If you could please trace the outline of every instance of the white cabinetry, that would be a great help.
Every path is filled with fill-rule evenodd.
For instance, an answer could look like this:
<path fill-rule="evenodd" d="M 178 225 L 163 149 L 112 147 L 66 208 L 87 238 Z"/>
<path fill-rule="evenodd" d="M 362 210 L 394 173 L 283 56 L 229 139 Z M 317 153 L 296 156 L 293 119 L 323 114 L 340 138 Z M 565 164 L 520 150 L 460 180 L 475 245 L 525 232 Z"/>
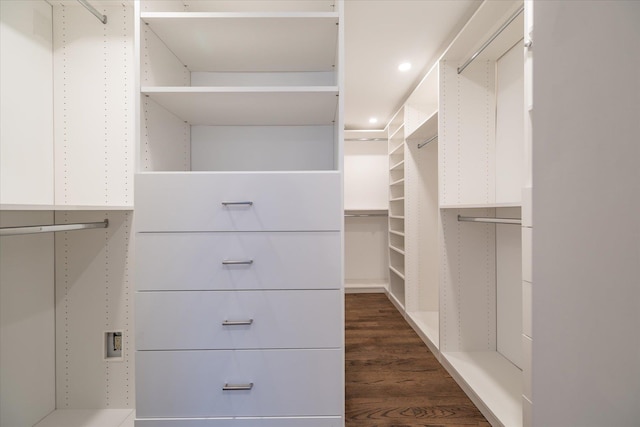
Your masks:
<path fill-rule="evenodd" d="M 136 178 L 137 278 L 136 426 L 241 426 L 258 425 L 341 426 L 343 421 L 343 317 L 342 88 L 342 2 L 239 2 L 205 1 L 186 6 L 179 2 L 141 2 L 137 11 L 140 93 L 139 173 Z"/>

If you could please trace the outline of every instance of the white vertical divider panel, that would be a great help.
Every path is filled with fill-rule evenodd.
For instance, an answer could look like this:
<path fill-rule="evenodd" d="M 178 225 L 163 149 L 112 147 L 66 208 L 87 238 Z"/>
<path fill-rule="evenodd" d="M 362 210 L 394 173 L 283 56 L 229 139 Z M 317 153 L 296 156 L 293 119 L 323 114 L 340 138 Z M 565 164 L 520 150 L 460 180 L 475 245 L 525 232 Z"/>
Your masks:
<path fill-rule="evenodd" d="M 640 419 L 640 285 L 640 168 L 638 162 L 640 158 L 640 78 L 640 50 L 630 45 L 640 40 L 640 2 L 630 1 L 602 2 L 557 2 L 533 1 L 535 28 L 532 51 L 535 58 L 533 66 L 533 272 L 533 423 L 537 426 L 637 426 Z"/>
<path fill-rule="evenodd" d="M 523 113 L 524 101 L 524 57 L 521 42 L 518 42 L 496 62 L 496 131 L 495 154 L 496 158 L 495 199 L 496 203 L 521 203 L 522 189 L 524 182 L 523 172 L 524 152 L 524 117 Z"/>
<path fill-rule="evenodd" d="M 58 409 L 109 408 L 133 408 L 135 393 L 134 386 L 133 297 L 131 275 L 133 256 L 131 232 L 132 222 L 132 213 L 119 211 L 97 212 L 66 211 L 56 213 L 56 223 L 89 222 L 109 220 L 109 228 L 56 233 L 56 379 L 56 405 Z M 104 333 L 111 331 L 123 331 L 123 361 L 105 361 L 104 346 Z"/>
<path fill-rule="evenodd" d="M 0 108 L 0 204 L 28 204 L 54 205 L 53 169 L 53 96 L 52 13 L 51 6 L 44 2 L 24 1 L 0 1 L 0 90 L 2 94 Z"/>
<path fill-rule="evenodd" d="M 439 124 L 440 162 L 441 168 L 440 205 L 473 204 L 486 204 L 495 203 L 495 61 L 485 60 L 477 60 L 470 64 L 461 75 L 456 70 L 459 61 L 442 60 L 440 70 L 440 104 L 439 113 L 441 120 Z"/>
<path fill-rule="evenodd" d="M 510 360 L 513 364 L 522 369 L 523 364 L 522 333 L 522 261 L 522 248 L 521 227 L 513 225 L 496 224 L 496 261 L 497 323 L 497 351 Z M 498 208 L 495 216 L 502 218 L 520 218 L 520 208 Z"/>
<path fill-rule="evenodd" d="M 133 16 L 131 4 L 125 3 L 101 8 L 101 12 L 109 16 L 106 26 L 94 18 L 81 6 L 54 6 L 54 74 L 55 148 L 55 200 L 57 205 L 132 206 L 133 202 L 134 124 L 134 110 Z"/>
<path fill-rule="evenodd" d="M 189 71 L 154 32 L 149 26 L 142 22 L 141 25 L 141 55 L 140 59 L 141 73 L 141 86 L 190 86 L 191 82 L 191 76 Z"/>
<path fill-rule="evenodd" d="M 52 233 L 27 235 L 0 237 L 0 426 L 31 426 L 55 409 L 55 377 L 54 250 L 54 237 Z M 1 211 L 0 216 L 0 227 L 53 224 L 53 213 L 49 211 Z"/>
<path fill-rule="evenodd" d="M 487 224 L 458 222 L 457 215 L 490 217 L 495 215 L 494 209 L 441 209 L 441 221 L 443 233 L 441 261 L 440 294 L 441 325 L 440 350 L 444 352 L 457 351 L 480 351 L 485 350 L 496 351 L 496 250 L 495 225 Z"/>
<path fill-rule="evenodd" d="M 176 116 L 168 111 L 146 96 L 142 95 L 141 101 L 142 105 L 140 114 L 142 118 L 140 125 L 141 141 L 139 158 L 141 171 L 189 171 L 191 167 L 191 127 Z"/>

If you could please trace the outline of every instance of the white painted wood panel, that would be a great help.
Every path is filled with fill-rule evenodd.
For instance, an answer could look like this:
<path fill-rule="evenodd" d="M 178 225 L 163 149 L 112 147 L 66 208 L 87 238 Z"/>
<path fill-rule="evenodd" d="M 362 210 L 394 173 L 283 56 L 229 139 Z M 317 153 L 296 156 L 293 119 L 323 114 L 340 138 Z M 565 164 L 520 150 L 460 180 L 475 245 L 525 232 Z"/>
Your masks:
<path fill-rule="evenodd" d="M 187 87 L 142 87 L 141 92 L 186 122 L 192 125 L 323 125 L 331 125 L 336 117 L 338 102 L 338 90 L 336 86 L 323 86 L 319 87 Z"/>
<path fill-rule="evenodd" d="M 522 300 L 522 244 L 521 233 L 522 227 L 515 225 L 496 224 L 496 293 L 497 301 L 496 308 L 497 350 L 504 356 L 518 367 L 522 368 L 523 364 L 522 345 L 522 323 L 523 315 Z M 502 218 L 520 218 L 520 209 L 514 208 L 496 209 L 496 216 Z"/>
<path fill-rule="evenodd" d="M 342 389 L 342 375 L 326 375 L 343 371 L 343 359 L 340 350 L 248 350 L 220 351 L 145 351 L 137 353 L 137 417 L 187 417 L 196 418 L 218 416 L 283 416 L 338 415 L 342 412 L 343 396 L 335 391 Z M 223 385 L 228 384 L 253 383 L 253 389 L 245 391 L 222 391 Z"/>
<path fill-rule="evenodd" d="M 531 337 L 533 336 L 532 331 L 532 297 L 533 285 L 529 282 L 523 281 L 522 284 L 522 330 L 524 335 Z"/>
<path fill-rule="evenodd" d="M 54 281 L 54 238 L 52 233 L 9 236 L 0 236 L 0 426 L 32 426 L 55 408 L 55 342 Z M 13 212 L 1 211 L 0 216 L 0 227 L 53 224 L 53 212 Z"/>
<path fill-rule="evenodd" d="M 639 159 L 640 111 L 640 50 L 627 47 L 631 41 L 640 40 L 640 2 L 555 2 L 533 1 L 535 21 L 533 79 L 533 226 L 533 332 L 535 336 L 533 351 L 533 421 L 535 425 L 554 427 L 572 425 L 591 427 L 606 425 L 633 426 L 640 420 L 640 343 L 638 332 L 640 321 L 640 181 Z M 602 336 L 606 345 L 593 345 Z"/>
<path fill-rule="evenodd" d="M 136 179 L 136 190 L 137 194 L 136 217 L 138 231 L 220 231 L 224 230 L 257 231 L 284 230 L 288 231 L 315 230 L 333 231 L 342 229 L 341 177 L 339 172 L 299 173 L 169 173 L 137 174 Z M 223 206 L 222 201 L 252 201 L 253 205 Z"/>
<path fill-rule="evenodd" d="M 386 216 L 378 217 L 345 217 L 344 247 L 345 255 L 345 280 L 347 286 L 364 285 L 385 286 L 389 282 L 388 259 L 388 220 Z"/>
<path fill-rule="evenodd" d="M 294 1 L 286 0 L 270 0 L 267 2 L 263 0 L 244 0 L 241 2 L 234 0 L 200 0 L 196 2 L 184 3 L 183 1 L 155 0 L 142 0 L 143 11 L 170 12 L 168 11 L 179 12 L 185 11 L 198 12 L 305 12 L 335 12 L 336 6 L 335 1 L 315 0 L 298 0 Z"/>
<path fill-rule="evenodd" d="M 191 131 L 191 171 L 270 171 L 323 170 L 334 170 L 335 144 L 333 136 L 333 126 L 192 126 Z"/>
<path fill-rule="evenodd" d="M 141 111 L 139 161 L 139 171 L 189 171 L 191 167 L 191 151 L 190 138 L 191 127 L 182 120 L 147 97 L 143 97 L 141 101 L 142 105 Z"/>
<path fill-rule="evenodd" d="M 338 289 L 342 281 L 340 274 L 340 232 L 285 232 L 281 233 L 267 232 L 243 232 L 236 233 L 138 233 L 136 241 L 136 285 L 138 290 L 217 290 L 282 289 Z M 251 265 L 222 265 L 224 260 L 253 261 Z"/>
<path fill-rule="evenodd" d="M 341 344 L 340 336 L 342 328 L 340 310 L 342 294 L 339 290 L 319 291 L 250 291 L 244 292 L 226 291 L 204 292 L 138 292 L 136 296 L 136 345 L 138 350 L 180 350 L 286 348 L 338 348 Z M 251 325 L 222 325 L 226 321 L 250 321 Z"/>
<path fill-rule="evenodd" d="M 332 71 L 335 66 L 339 19 L 337 13 L 293 13 L 282 14 L 246 13 L 242 14 L 194 12 L 180 13 L 163 13 L 143 12 L 141 16 L 144 23 L 150 27 L 190 71 L 252 72 L 315 71 Z"/>
<path fill-rule="evenodd" d="M 190 86 L 191 82 L 191 77 L 190 72 L 180 60 L 167 47 L 159 37 L 147 25 L 141 24 L 140 45 L 140 84 L 144 86 Z"/>
<path fill-rule="evenodd" d="M 40 422 L 33 427 L 133 427 L 133 423 L 126 424 L 133 411 L 132 409 L 60 409 L 53 412 Z"/>
<path fill-rule="evenodd" d="M 64 5 L 54 7 L 54 24 L 53 28 L 54 56 L 55 164 L 55 204 L 60 205 L 106 205 L 133 206 L 134 120 L 133 14 L 132 5 L 124 3 L 100 8 L 109 16 L 109 23 L 105 25 L 90 16 L 84 8 Z"/>
<path fill-rule="evenodd" d="M 346 141 L 344 152 L 344 195 L 345 210 L 388 210 L 388 188 L 389 178 L 387 148 L 386 141 Z"/>
<path fill-rule="evenodd" d="M 495 201 L 499 203 L 520 203 L 522 196 L 522 188 L 524 184 L 524 115 L 523 111 L 524 99 L 524 59 L 522 43 L 518 42 L 496 62 L 496 111 L 495 164 Z"/>
<path fill-rule="evenodd" d="M 55 278 L 56 282 L 55 300 L 56 306 L 56 409 L 113 408 L 134 408 L 134 375 L 133 284 L 130 270 L 133 264 L 132 232 L 132 212 L 56 212 L 56 224 L 109 220 L 109 228 L 57 233 L 55 238 L 56 264 Z M 105 361 L 105 338 L 104 334 L 109 331 L 123 331 L 123 361 Z"/>
<path fill-rule="evenodd" d="M 49 205 L 54 204 L 53 108 L 53 66 L 52 9 L 46 2 L 2 1 L 0 5 L 0 106 L 0 204 Z"/>
<path fill-rule="evenodd" d="M 335 86 L 337 83 L 335 71 L 325 71 L 315 72 L 312 71 L 308 72 L 191 72 L 191 86 L 252 86 L 256 87 L 265 86 Z"/>

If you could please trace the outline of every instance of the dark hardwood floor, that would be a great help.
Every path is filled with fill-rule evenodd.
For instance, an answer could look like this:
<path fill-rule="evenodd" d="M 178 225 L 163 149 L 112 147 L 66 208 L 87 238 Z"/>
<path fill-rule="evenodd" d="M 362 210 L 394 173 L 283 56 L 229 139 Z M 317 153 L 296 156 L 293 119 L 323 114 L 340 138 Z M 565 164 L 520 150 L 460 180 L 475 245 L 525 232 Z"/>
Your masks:
<path fill-rule="evenodd" d="M 441 365 L 384 294 L 346 294 L 345 298 L 346 336 L 346 427 L 361 427 L 468 426 L 489 427 L 491 426 Z"/>

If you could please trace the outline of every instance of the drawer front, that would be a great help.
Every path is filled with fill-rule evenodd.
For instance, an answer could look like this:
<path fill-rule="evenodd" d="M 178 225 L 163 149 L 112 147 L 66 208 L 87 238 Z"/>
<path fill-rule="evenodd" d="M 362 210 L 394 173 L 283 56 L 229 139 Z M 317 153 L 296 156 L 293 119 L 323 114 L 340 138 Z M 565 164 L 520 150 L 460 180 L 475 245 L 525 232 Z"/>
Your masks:
<path fill-rule="evenodd" d="M 293 173 L 167 173 L 137 174 L 135 182 L 136 227 L 138 231 L 255 231 L 284 230 L 288 231 L 309 230 L 340 230 L 342 221 L 342 197 L 340 176 L 339 172 L 313 173 Z"/>
<path fill-rule="evenodd" d="M 187 418 L 175 419 L 137 419 L 135 422 L 135 427 L 344 427 L 342 417 L 335 416 L 333 417 L 288 417 L 284 418 L 276 417 L 250 417 L 244 418 L 240 417 L 228 418 L 197 418 L 191 419 Z"/>
<path fill-rule="evenodd" d="M 167 417 L 274 416 L 338 416 L 342 414 L 344 396 L 342 383 L 344 367 L 342 350 L 262 350 L 160 351 L 137 351 L 136 356 L 136 413 L 138 418 Z M 246 389 L 224 390 L 225 385 Z"/>
<path fill-rule="evenodd" d="M 226 290 L 269 289 L 340 289 L 342 284 L 341 267 L 341 245 L 340 232 L 254 232 L 228 233 L 138 233 L 136 239 L 136 284 L 138 290 Z"/>
<path fill-rule="evenodd" d="M 265 348 L 337 348 L 341 346 L 341 292 L 337 290 L 307 291 L 250 291 L 244 292 L 222 291 L 170 292 L 137 292 L 136 297 L 136 346 L 138 350 L 250 349 Z"/>

